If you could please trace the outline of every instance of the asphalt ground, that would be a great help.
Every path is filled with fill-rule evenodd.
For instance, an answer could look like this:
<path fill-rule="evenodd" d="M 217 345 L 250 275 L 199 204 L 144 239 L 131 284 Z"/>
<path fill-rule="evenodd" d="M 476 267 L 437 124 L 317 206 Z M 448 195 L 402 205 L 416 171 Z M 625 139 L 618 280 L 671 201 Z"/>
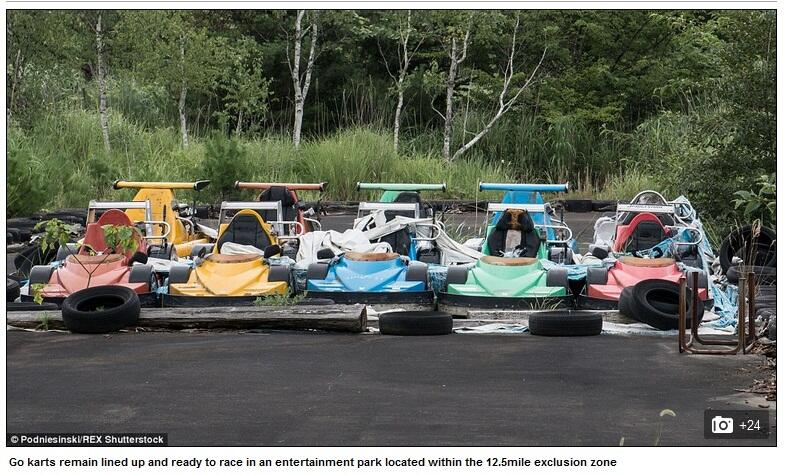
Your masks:
<path fill-rule="evenodd" d="M 584 445 L 630 446 L 654 444 L 661 427 L 661 446 L 722 445 L 775 445 L 776 433 L 762 441 L 720 441 L 703 439 L 704 409 L 759 409 L 759 405 L 770 406 L 774 426 L 774 404 L 735 389 L 746 388 L 760 375 L 761 355 L 714 357 L 679 355 L 673 338 L 605 335 L 579 338 L 550 338 L 527 335 L 452 335 L 437 337 L 398 337 L 369 334 L 360 335 L 281 332 L 247 333 L 128 333 L 103 336 L 8 331 L 7 336 L 7 432 L 167 432 L 170 445 Z M 672 409 L 677 417 L 659 417 L 662 409 Z"/>

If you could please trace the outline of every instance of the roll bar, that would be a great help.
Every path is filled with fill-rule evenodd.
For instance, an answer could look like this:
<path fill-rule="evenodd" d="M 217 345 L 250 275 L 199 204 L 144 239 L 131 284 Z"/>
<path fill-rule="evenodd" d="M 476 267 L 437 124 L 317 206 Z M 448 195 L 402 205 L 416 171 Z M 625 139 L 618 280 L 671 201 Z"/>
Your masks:
<path fill-rule="evenodd" d="M 569 183 L 559 184 L 524 184 L 502 183 L 485 183 L 481 182 L 479 185 L 479 191 L 489 191 L 493 190 L 504 191 L 544 192 L 566 192 L 569 188 Z"/>
<path fill-rule="evenodd" d="M 114 189 L 130 188 L 135 189 L 140 189 L 144 188 L 149 189 L 194 189 L 192 190 L 200 191 L 205 188 L 210 184 L 210 180 L 200 180 L 193 182 L 140 182 L 116 180 L 113 184 Z"/>
<path fill-rule="evenodd" d="M 285 187 L 291 190 L 299 191 L 302 190 L 309 190 L 324 191 L 327 186 L 328 182 L 312 183 L 286 183 L 264 182 L 246 182 L 236 181 L 234 185 L 236 189 L 255 189 L 264 190 L 273 187 Z"/>
<path fill-rule="evenodd" d="M 373 190 L 396 191 L 424 191 L 428 190 L 435 191 L 446 191 L 447 187 L 446 183 L 434 184 L 397 183 L 368 183 L 358 182 L 356 189 L 359 190 Z"/>

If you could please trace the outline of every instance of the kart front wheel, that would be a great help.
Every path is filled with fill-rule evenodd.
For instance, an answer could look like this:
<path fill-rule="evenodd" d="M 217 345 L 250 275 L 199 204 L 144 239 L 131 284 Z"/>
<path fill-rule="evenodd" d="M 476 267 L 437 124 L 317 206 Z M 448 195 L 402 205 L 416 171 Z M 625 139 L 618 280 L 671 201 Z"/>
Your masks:
<path fill-rule="evenodd" d="M 40 265 L 36 266 L 33 266 L 30 272 L 29 277 L 29 285 L 31 286 L 37 284 L 48 284 L 54 270 L 54 268 L 50 266 L 46 265 Z"/>
<path fill-rule="evenodd" d="M 424 282 L 427 287 L 428 279 L 428 266 L 425 264 L 417 262 L 410 262 L 407 269 L 406 274 L 405 281 L 419 281 Z"/>
<path fill-rule="evenodd" d="M 307 273 L 307 280 L 322 280 L 326 279 L 329 269 L 329 265 L 322 263 L 313 263 L 308 266 Z"/>
<path fill-rule="evenodd" d="M 607 284 L 608 280 L 608 269 L 604 267 L 601 268 L 597 267 L 587 267 L 586 284 L 589 285 L 595 284 L 599 285 L 603 285 Z"/>
<path fill-rule="evenodd" d="M 547 271 L 546 278 L 546 286 L 551 287 L 559 287 L 569 289 L 568 273 L 566 268 L 552 268 Z"/>
<path fill-rule="evenodd" d="M 468 268 L 464 266 L 452 266 L 448 268 L 445 285 L 446 287 L 452 284 L 457 284 L 462 285 L 466 283 L 468 279 Z"/>

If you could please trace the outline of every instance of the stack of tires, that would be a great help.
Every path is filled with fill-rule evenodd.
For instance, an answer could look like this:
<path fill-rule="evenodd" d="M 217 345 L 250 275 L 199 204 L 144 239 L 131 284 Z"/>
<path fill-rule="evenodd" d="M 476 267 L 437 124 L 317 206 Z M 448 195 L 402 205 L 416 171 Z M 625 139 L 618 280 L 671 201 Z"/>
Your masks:
<path fill-rule="evenodd" d="M 659 279 L 651 279 L 642 281 L 633 286 L 623 289 L 619 302 L 619 312 L 623 315 L 661 330 L 671 330 L 678 329 L 679 311 L 679 285 L 673 282 Z M 694 289 L 688 288 L 686 315 L 688 329 L 691 325 L 693 298 L 692 293 Z M 702 301 L 698 300 L 696 311 L 698 322 L 702 320 L 705 308 Z"/>
<path fill-rule="evenodd" d="M 776 340 L 776 231 L 763 226 L 746 225 L 731 232 L 722 243 L 719 258 L 720 264 L 729 284 L 738 285 L 740 277 L 750 272 L 754 274 L 756 289 L 755 306 L 752 310 L 752 315 L 768 327 L 768 338 Z"/>

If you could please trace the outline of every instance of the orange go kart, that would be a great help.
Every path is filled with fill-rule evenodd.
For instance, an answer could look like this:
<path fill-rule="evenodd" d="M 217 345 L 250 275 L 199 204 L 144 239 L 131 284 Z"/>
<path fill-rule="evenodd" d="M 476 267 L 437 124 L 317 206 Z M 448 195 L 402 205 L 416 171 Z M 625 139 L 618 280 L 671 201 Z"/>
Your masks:
<path fill-rule="evenodd" d="M 27 294 L 22 296 L 22 301 L 32 301 L 36 299 L 37 285 L 41 285 L 40 294 L 44 302 L 56 303 L 59 307 L 65 298 L 76 291 L 95 286 L 114 285 L 128 287 L 138 294 L 142 305 L 152 306 L 157 302 L 157 296 L 155 292 L 158 282 L 152 266 L 146 264 L 149 247 L 148 241 L 165 239 L 168 235 L 168 223 L 157 221 L 143 221 L 137 224 L 148 226 L 163 226 L 167 231 L 164 235 L 143 236 L 129 216 L 119 209 L 110 209 L 104 212 L 99 219 L 94 220 L 94 207 L 88 214 L 88 222 L 85 236 L 80 245 L 61 246 L 60 259 L 51 265 L 35 266 L 31 269 Z M 125 227 L 133 229 L 132 238 L 135 245 L 129 248 L 108 245 L 106 232 L 109 227 Z M 140 208 L 149 204 L 145 202 L 134 204 Z M 63 247 L 68 249 L 63 257 Z"/>

